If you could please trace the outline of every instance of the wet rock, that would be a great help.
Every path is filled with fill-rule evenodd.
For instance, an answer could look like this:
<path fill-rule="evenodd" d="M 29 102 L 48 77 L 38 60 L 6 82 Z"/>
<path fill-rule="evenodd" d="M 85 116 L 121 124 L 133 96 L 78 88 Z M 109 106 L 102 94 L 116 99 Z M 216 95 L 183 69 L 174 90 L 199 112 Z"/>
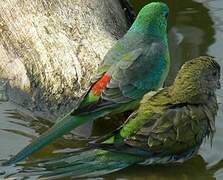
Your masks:
<path fill-rule="evenodd" d="M 77 100 L 83 93 L 89 85 L 88 83 L 108 49 L 113 45 L 115 41 L 125 33 L 127 26 L 124 13 L 120 5 L 118 0 L 88 0 L 84 1 L 78 0 L 74 1 L 68 0 L 44 0 L 34 1 L 24 0 L 18 1 L 16 0 L 0 1 L 0 37 L 1 41 L 0 46 L 0 78 L 9 79 L 9 85 L 8 94 L 10 100 L 32 110 L 50 112 L 57 116 L 62 113 L 66 112 L 74 106 Z"/>

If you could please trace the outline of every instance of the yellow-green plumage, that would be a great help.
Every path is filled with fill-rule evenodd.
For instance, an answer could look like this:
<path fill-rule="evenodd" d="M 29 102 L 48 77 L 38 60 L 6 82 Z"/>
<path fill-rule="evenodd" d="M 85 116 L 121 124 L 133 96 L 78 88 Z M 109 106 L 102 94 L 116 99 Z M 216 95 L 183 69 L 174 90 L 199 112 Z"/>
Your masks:
<path fill-rule="evenodd" d="M 184 64 L 177 76 L 173 85 L 163 89 L 152 96 L 148 94 L 143 97 L 139 107 L 127 120 L 120 128 L 95 142 L 91 143 L 91 150 L 84 150 L 79 153 L 72 153 L 64 157 L 54 159 L 38 164 L 39 167 L 43 167 L 50 171 L 46 176 L 63 176 L 70 175 L 76 177 L 93 177 L 113 172 L 135 164 L 147 165 L 180 162 L 187 160 L 197 153 L 200 146 L 204 139 L 210 137 L 212 140 L 215 130 L 215 117 L 217 113 L 218 106 L 215 94 L 216 89 L 220 88 L 220 67 L 216 61 L 211 57 L 204 56 L 192 60 Z"/>

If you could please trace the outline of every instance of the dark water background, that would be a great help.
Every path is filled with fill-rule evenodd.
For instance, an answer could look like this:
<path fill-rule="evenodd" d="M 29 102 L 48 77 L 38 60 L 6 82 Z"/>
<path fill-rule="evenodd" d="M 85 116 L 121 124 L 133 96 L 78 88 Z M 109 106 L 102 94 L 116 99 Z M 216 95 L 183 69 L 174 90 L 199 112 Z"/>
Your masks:
<path fill-rule="evenodd" d="M 170 8 L 169 25 L 168 29 L 169 35 L 169 40 L 172 62 L 170 74 L 166 84 L 171 84 L 178 70 L 183 63 L 188 60 L 195 57 L 208 54 L 214 56 L 223 68 L 223 0 L 174 0 L 167 0 L 163 2 L 166 2 Z M 217 131 L 213 143 L 212 148 L 209 142 L 204 143 L 201 148 L 198 155 L 183 164 L 147 167 L 131 167 L 116 173 L 102 177 L 101 179 L 132 179 L 142 180 L 146 179 L 155 180 L 210 180 L 214 179 L 223 180 L 223 96 L 223 89 L 218 90 L 219 111 L 216 120 Z M 8 102 L 2 102 L 0 105 L 0 160 L 8 158 L 17 152 L 30 142 L 35 137 L 47 129 L 51 124 L 49 121 L 34 117 L 28 112 Z M 85 144 L 85 141 L 71 140 L 71 135 L 67 135 L 65 139 L 61 138 L 44 149 L 30 157 L 30 160 L 42 157 L 51 157 L 59 153 L 63 153 L 82 146 Z M 145 4 L 152 1 L 132 0 L 132 3 L 136 12 Z M 3 175 L 4 171 L 9 172 L 14 172 L 20 169 L 21 167 L 16 168 L 12 167 L 5 169 L 0 168 L 0 179 L 3 179 Z M 28 178 L 35 179 L 35 176 Z M 70 179 L 69 177 L 61 179 Z M 223 81 L 221 76 L 222 87 Z"/>

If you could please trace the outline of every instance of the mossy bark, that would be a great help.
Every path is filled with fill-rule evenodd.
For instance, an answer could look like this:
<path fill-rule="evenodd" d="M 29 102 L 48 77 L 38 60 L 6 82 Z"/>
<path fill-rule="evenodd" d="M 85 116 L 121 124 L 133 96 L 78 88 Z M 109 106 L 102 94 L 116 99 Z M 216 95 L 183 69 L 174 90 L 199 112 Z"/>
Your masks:
<path fill-rule="evenodd" d="M 51 112 L 55 114 L 60 114 L 67 111 L 74 106 L 76 101 L 83 93 L 89 84 L 88 83 L 108 49 L 112 46 L 115 41 L 125 33 L 127 26 L 124 13 L 120 5 L 118 0 L 36 0 L 1 0 L 0 6 L 0 78 L 9 80 L 8 96 L 11 100 L 32 110 Z"/>

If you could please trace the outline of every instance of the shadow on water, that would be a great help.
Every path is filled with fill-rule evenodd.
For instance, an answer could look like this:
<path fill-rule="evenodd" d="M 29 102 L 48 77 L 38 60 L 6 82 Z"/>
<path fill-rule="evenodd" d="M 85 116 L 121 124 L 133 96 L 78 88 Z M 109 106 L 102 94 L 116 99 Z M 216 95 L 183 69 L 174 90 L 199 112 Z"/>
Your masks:
<path fill-rule="evenodd" d="M 176 1 L 170 0 L 164 0 L 170 7 L 169 25 L 168 30 L 172 64 L 169 76 L 166 85 L 171 84 L 178 70 L 183 63 L 188 60 L 201 55 L 209 54 L 218 58 L 221 65 L 223 67 L 222 53 L 223 41 L 223 9 L 218 7 L 223 7 L 223 0 L 201 0 L 197 1 L 187 0 Z M 183 180 L 223 179 L 223 141 L 221 137 L 223 137 L 223 122 L 220 121 L 223 119 L 223 108 L 220 103 L 219 113 L 217 119 L 217 130 L 212 149 L 207 142 L 201 147 L 200 154 L 182 164 L 178 164 L 163 166 L 140 167 L 136 166 L 128 168 L 119 172 L 104 176 L 103 179 L 131 179 L 172 180 L 185 179 Z M 21 111 L 9 103 L 2 103 L 0 106 L 0 121 L 1 125 L 0 130 L 0 144 L 5 146 L 0 146 L 0 159 L 8 158 L 20 150 L 32 140 L 33 136 L 37 136 L 47 129 L 52 124 L 46 120 L 27 115 L 27 112 Z M 85 145 L 85 141 L 74 140 L 72 135 L 68 135 L 64 138 L 61 138 L 34 155 L 30 157 L 30 160 L 46 157 L 51 157 L 57 154 L 62 154 L 68 152 Z M 130 0 L 136 12 L 140 10 L 142 6 L 151 1 L 147 0 Z M 21 167 L 5 169 L 0 168 L 0 177 L 6 173 L 19 171 Z M 223 103 L 222 94 L 218 100 Z M 218 93 L 223 94 L 222 88 Z"/>

